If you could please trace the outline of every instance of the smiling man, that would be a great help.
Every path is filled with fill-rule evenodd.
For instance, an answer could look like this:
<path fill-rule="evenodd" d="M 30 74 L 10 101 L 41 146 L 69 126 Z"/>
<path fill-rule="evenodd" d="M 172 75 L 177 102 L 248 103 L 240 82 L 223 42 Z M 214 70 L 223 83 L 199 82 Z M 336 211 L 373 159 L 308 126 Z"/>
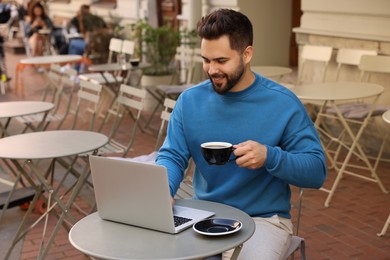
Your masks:
<path fill-rule="evenodd" d="M 171 195 L 174 196 L 182 180 L 190 158 L 196 163 L 193 178 L 195 198 L 223 203 L 243 210 L 253 218 L 256 224 L 255 234 L 245 243 L 238 259 L 282 259 L 291 242 L 292 228 L 290 212 L 290 184 L 308 188 L 320 188 L 326 178 L 326 166 L 325 157 L 315 128 L 305 109 L 297 97 L 286 88 L 251 71 L 250 62 L 254 54 L 252 25 L 249 19 L 242 13 L 227 9 L 221 9 L 211 13 L 200 20 L 197 27 L 197 32 L 201 39 L 201 54 L 203 58 L 203 69 L 208 74 L 209 79 L 182 93 L 177 101 L 169 123 L 167 136 L 157 158 L 156 163 L 165 166 L 168 171 Z M 202 156 L 200 144 L 214 141 L 234 143 L 234 155 L 238 158 L 223 165 L 209 165 Z M 223 259 L 230 259 L 229 252 L 224 252 Z"/>

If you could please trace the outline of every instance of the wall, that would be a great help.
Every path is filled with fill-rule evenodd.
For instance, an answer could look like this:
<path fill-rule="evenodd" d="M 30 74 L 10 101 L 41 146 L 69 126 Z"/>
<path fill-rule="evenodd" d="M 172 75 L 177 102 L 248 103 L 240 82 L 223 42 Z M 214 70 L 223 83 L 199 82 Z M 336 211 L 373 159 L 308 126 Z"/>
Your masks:
<path fill-rule="evenodd" d="M 291 31 L 291 21 L 292 5 L 291 1 L 279 0 L 257 0 L 253 1 L 239 0 L 239 9 L 250 18 L 253 24 L 254 30 L 254 41 L 255 55 L 251 65 L 272 65 L 289 66 L 289 51 Z"/>
<path fill-rule="evenodd" d="M 289 62 L 289 50 L 291 31 L 291 21 L 292 5 L 291 1 L 279 0 L 236 0 L 203 0 L 202 5 L 203 15 L 215 9 L 222 8 L 229 8 L 240 11 L 246 15 L 252 21 L 254 29 L 254 43 L 255 55 L 252 60 L 252 65 L 273 65 L 288 66 Z"/>

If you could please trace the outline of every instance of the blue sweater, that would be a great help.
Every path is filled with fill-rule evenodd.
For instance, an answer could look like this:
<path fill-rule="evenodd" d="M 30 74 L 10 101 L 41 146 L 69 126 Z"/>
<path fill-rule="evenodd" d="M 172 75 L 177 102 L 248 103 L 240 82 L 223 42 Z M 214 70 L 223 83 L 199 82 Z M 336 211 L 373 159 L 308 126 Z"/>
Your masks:
<path fill-rule="evenodd" d="M 321 187 L 326 177 L 326 160 L 315 127 L 299 99 L 288 89 L 274 82 L 256 74 L 256 80 L 252 85 L 240 92 L 230 92 L 224 95 L 220 95 L 215 92 L 209 80 L 203 82 L 181 94 L 177 102 L 169 122 L 167 136 L 155 162 L 167 168 L 171 195 L 175 194 L 181 182 L 190 157 L 194 160 L 196 166 L 193 178 L 193 184 L 195 192 L 195 198 L 223 203 L 240 209 L 253 217 L 267 217 L 277 214 L 286 218 L 290 218 L 290 193 L 289 183 L 300 187 L 317 188 Z M 237 144 L 249 140 L 257 141 L 267 146 L 267 158 L 264 166 L 259 169 L 253 170 L 238 167 L 234 160 L 224 165 L 208 165 L 202 156 L 200 146 L 202 142 L 219 141 Z"/>

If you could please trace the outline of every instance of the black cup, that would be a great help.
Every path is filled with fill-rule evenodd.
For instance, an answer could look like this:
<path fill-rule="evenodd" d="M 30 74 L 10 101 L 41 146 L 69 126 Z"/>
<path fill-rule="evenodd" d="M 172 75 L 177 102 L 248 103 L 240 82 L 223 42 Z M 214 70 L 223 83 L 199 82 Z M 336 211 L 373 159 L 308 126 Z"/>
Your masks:
<path fill-rule="evenodd" d="M 208 164 L 213 165 L 223 165 L 228 162 L 231 161 L 230 157 L 232 152 L 234 149 L 232 144 L 224 142 L 208 142 L 206 143 L 202 143 L 201 146 L 203 156 L 208 163 Z"/>
<path fill-rule="evenodd" d="M 130 59 L 130 63 L 133 67 L 137 67 L 139 65 L 140 61 L 139 59 Z"/>

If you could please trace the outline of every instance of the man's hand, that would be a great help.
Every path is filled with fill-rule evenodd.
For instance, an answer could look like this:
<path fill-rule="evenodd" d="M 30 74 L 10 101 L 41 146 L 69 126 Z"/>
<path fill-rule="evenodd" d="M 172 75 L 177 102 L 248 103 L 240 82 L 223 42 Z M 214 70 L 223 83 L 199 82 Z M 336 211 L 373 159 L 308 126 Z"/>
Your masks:
<path fill-rule="evenodd" d="M 251 169 L 255 169 L 259 168 L 263 166 L 266 159 L 267 151 L 266 146 L 263 145 L 257 142 L 249 140 L 249 141 L 244 142 L 233 146 L 235 148 L 234 153 L 235 156 L 237 156 L 236 162 L 239 167 L 243 167 Z"/>

